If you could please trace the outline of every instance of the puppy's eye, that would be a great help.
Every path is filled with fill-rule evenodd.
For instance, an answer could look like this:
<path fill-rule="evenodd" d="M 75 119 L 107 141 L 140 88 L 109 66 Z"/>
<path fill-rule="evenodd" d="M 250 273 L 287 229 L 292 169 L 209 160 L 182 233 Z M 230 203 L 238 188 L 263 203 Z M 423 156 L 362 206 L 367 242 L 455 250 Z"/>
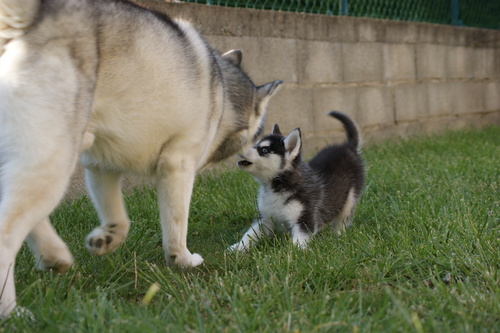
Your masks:
<path fill-rule="evenodd" d="M 270 153 L 269 147 L 260 147 L 258 150 L 259 154 L 262 156 L 266 155 Z"/>

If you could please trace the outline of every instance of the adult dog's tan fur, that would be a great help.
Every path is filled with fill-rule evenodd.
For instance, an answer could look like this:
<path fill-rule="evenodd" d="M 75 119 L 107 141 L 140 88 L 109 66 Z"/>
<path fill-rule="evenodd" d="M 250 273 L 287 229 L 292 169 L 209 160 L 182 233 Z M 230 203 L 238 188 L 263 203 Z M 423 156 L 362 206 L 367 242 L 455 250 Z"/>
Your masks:
<path fill-rule="evenodd" d="M 79 156 L 85 166 L 89 191 L 102 224 L 91 232 L 86 241 L 87 248 L 93 253 L 101 255 L 114 251 L 126 238 L 130 223 L 122 199 L 120 181 L 122 173 L 129 172 L 149 176 L 156 180 L 166 263 L 184 266 L 197 266 L 203 261 L 200 255 L 191 253 L 186 246 L 187 220 L 194 177 L 198 170 L 248 148 L 261 128 L 268 101 L 282 82 L 277 80 L 257 88 L 240 69 L 241 53 L 235 50 L 222 56 L 212 49 L 189 23 L 146 10 L 122 0 L 0 0 L 0 37 L 5 45 L 0 61 L 0 293 L 0 316 L 8 316 L 15 306 L 15 292 L 13 276 L 15 257 L 24 239 L 28 240 L 41 268 L 68 269 L 72 262 L 71 254 L 50 224 L 48 217 L 63 196 Z"/>

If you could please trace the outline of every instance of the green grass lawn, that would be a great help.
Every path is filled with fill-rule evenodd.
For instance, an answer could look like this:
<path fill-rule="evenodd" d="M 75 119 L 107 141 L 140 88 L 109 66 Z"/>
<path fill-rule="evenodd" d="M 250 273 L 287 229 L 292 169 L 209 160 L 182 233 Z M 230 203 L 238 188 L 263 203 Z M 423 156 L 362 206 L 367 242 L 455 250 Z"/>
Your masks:
<path fill-rule="evenodd" d="M 368 146 L 363 150 L 367 168 L 367 186 L 356 213 L 353 227 L 340 237 L 329 231 L 319 234 L 305 251 L 294 248 L 288 235 L 279 235 L 264 242 L 246 254 L 235 255 L 225 251 L 226 247 L 237 241 L 256 216 L 256 184 L 250 176 L 238 170 L 200 176 L 197 180 L 192 201 L 188 241 L 189 250 L 202 254 L 205 260 L 201 267 L 188 270 L 166 267 L 163 257 L 155 193 L 148 189 L 137 189 L 127 195 L 126 200 L 132 224 L 129 238 L 117 252 L 104 257 L 92 257 L 83 246 L 85 237 L 98 223 L 97 216 L 87 197 L 61 205 L 52 215 L 53 224 L 68 244 L 75 258 L 75 266 L 64 276 L 35 271 L 33 258 L 27 247 L 23 247 L 18 256 L 16 271 L 19 304 L 31 310 L 36 319 L 32 321 L 22 317 L 13 318 L 0 325 L 0 332 L 334 332 L 496 332 L 500 329 L 500 167 L 500 127 L 491 127 L 483 130 L 453 132 L 438 136 Z M 147 306 L 142 303 L 146 291 L 155 282 L 160 288 Z"/>

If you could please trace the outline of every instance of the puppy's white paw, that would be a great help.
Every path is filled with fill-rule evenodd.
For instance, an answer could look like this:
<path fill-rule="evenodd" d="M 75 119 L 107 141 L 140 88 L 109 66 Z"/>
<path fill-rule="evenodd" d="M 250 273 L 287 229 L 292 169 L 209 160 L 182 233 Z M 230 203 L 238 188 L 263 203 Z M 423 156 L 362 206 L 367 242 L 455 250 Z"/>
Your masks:
<path fill-rule="evenodd" d="M 125 231 L 116 224 L 111 224 L 113 225 L 102 227 L 97 227 L 87 236 L 86 241 L 86 246 L 88 250 L 91 254 L 99 255 L 103 255 L 114 252 L 123 242 L 125 240 L 128 230 Z"/>
<path fill-rule="evenodd" d="M 292 236 L 293 244 L 301 249 L 306 249 L 309 241 L 311 238 L 311 234 L 302 231 L 300 226 L 299 225 L 295 225 L 292 230 Z"/>
<path fill-rule="evenodd" d="M 228 251 L 231 252 L 235 252 L 233 253 L 240 252 L 244 252 L 248 251 L 248 247 L 242 242 L 238 242 L 227 248 Z"/>
<path fill-rule="evenodd" d="M 309 243 L 309 238 L 294 238 L 293 240 L 293 244 L 298 247 L 298 248 L 303 250 L 306 249 L 307 249 L 308 241 Z"/>

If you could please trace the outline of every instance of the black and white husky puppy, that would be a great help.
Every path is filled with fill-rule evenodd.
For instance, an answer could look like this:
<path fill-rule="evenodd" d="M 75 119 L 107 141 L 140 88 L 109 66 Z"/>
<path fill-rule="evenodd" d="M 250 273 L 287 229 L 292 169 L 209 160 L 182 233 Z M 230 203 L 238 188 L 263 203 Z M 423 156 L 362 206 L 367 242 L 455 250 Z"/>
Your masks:
<path fill-rule="evenodd" d="M 281 134 L 278 125 L 274 126 L 272 134 L 265 136 L 259 143 L 244 154 L 238 164 L 239 168 L 253 175 L 260 184 L 258 203 L 261 218 L 255 221 L 239 242 L 230 247 L 230 250 L 242 251 L 259 241 L 262 235 L 270 235 L 276 226 L 283 225 L 292 232 L 293 243 L 304 249 L 310 237 L 329 224 L 340 233 L 351 224 L 356 205 L 361 195 L 364 184 L 364 166 L 358 151 L 359 147 L 359 134 L 355 124 L 347 115 L 333 111 L 328 114 L 341 121 L 347 133 L 347 141 L 339 145 L 331 145 L 324 148 L 308 163 L 301 161 L 301 129 L 295 129 L 286 137 Z"/>

